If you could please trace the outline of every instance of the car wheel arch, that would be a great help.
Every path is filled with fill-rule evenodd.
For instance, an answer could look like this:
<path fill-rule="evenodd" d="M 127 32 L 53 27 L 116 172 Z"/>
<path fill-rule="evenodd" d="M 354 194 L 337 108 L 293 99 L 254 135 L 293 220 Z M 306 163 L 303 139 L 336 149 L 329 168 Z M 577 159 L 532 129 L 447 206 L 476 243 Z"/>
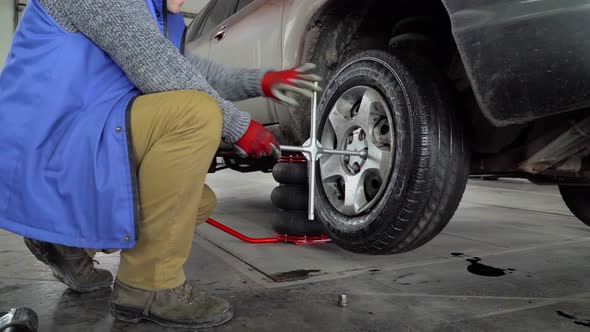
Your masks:
<path fill-rule="evenodd" d="M 377 1 L 362 2 L 345 0 L 326 0 L 307 20 L 307 26 L 300 42 L 301 48 L 299 63 L 311 62 L 318 65 L 318 73 L 324 78 L 324 82 L 328 81 L 333 74 L 335 69 L 339 67 L 343 60 L 356 52 L 372 49 L 391 50 L 390 42 L 394 36 L 390 33 L 398 23 L 404 24 L 407 31 L 400 31 L 406 35 L 402 47 L 414 47 L 417 40 L 425 39 L 410 31 L 414 28 L 406 24 L 414 17 L 438 18 L 448 24 L 447 29 L 446 43 L 451 43 L 455 48 L 451 51 L 456 53 L 456 48 L 450 28 L 450 18 L 441 0 L 432 0 L 433 8 L 430 13 L 426 13 L 419 15 L 411 14 L 416 10 L 410 2 L 406 5 L 405 14 L 401 14 L 392 22 L 386 23 L 392 26 L 388 28 L 381 28 L 375 25 L 373 21 L 381 21 L 385 22 L 385 18 L 378 17 L 384 12 L 380 6 L 392 8 L 396 5 Z M 303 142 L 308 138 L 310 117 L 310 101 L 303 101 L 301 108 L 289 111 L 291 117 L 284 117 L 283 121 L 289 121 L 282 126 L 289 127 L 296 121 L 298 129 L 296 134 L 300 142 L 289 142 L 295 144 Z M 468 80 L 466 76 L 461 78 L 463 81 Z M 463 67 L 458 71 L 463 73 Z M 460 60 L 458 66 L 462 66 Z"/>

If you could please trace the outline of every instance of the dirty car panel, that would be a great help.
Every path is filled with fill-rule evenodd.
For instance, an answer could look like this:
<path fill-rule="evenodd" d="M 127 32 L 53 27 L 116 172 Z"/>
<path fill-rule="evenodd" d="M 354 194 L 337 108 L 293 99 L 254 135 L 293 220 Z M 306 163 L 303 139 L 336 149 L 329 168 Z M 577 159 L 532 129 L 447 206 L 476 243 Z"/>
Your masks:
<path fill-rule="evenodd" d="M 590 62 L 583 56 L 590 53 L 590 41 L 587 37 L 590 20 L 590 0 L 549 1 L 538 0 L 520 1 L 509 0 L 499 1 L 477 0 L 443 0 L 449 12 L 456 42 L 477 99 L 483 112 L 493 124 L 499 126 L 527 122 L 542 117 L 588 107 L 590 103 Z"/>

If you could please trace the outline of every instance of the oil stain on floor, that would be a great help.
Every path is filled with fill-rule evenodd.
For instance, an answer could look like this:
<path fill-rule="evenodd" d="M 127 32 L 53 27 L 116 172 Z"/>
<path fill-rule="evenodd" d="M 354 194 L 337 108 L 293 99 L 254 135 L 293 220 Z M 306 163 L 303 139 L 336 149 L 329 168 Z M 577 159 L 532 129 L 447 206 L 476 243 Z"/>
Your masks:
<path fill-rule="evenodd" d="M 317 269 L 313 269 L 307 270 L 299 269 L 301 270 L 296 270 L 274 274 L 269 276 L 276 282 L 280 282 L 300 280 L 306 279 L 313 276 L 318 275 L 321 270 Z"/>
<path fill-rule="evenodd" d="M 512 268 L 499 268 L 487 265 L 481 263 L 482 259 L 477 257 L 468 256 L 462 253 L 451 253 L 452 256 L 457 257 L 462 257 L 467 259 L 465 260 L 471 264 L 466 269 L 471 273 L 479 276 L 492 277 L 499 277 L 504 276 L 508 274 L 512 274 L 516 270 Z"/>

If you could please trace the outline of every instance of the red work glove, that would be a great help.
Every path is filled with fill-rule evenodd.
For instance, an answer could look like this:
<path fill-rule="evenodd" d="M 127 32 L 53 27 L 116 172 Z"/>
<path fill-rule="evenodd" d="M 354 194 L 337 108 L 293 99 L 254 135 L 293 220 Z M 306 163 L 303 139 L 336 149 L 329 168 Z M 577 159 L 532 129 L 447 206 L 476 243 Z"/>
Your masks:
<path fill-rule="evenodd" d="M 320 81 L 321 77 L 311 72 L 317 67 L 314 64 L 308 63 L 299 67 L 283 71 L 272 71 L 265 74 L 262 79 L 262 88 L 265 96 L 270 97 L 291 106 L 298 106 L 299 104 L 296 100 L 286 95 L 289 92 L 293 92 L 308 97 L 312 97 L 314 91 L 321 91 L 321 88 L 315 86 L 314 82 Z"/>
<path fill-rule="evenodd" d="M 252 120 L 248 128 L 242 137 L 236 142 L 234 144 L 236 150 L 241 156 L 245 157 L 249 156 L 257 158 L 264 156 L 272 156 L 276 159 L 281 158 L 280 146 L 278 142 L 268 130 L 258 122 Z"/>

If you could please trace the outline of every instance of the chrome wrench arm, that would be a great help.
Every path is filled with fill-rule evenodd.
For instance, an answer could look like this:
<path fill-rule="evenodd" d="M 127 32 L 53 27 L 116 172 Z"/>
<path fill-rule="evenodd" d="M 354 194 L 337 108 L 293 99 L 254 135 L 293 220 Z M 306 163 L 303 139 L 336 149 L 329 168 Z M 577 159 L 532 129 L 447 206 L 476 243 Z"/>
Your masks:
<path fill-rule="evenodd" d="M 309 189 L 308 210 L 308 220 L 315 220 L 315 213 L 314 206 L 316 182 L 317 162 L 321 156 L 325 154 L 330 155 L 339 155 L 358 156 L 363 158 L 367 158 L 367 151 L 359 151 L 339 150 L 323 148 L 321 144 L 317 139 L 317 92 L 313 93 L 311 113 L 310 139 L 301 146 L 293 146 L 283 145 L 280 147 L 282 151 L 294 152 L 298 152 L 303 154 L 307 160 L 308 166 L 308 185 Z M 318 86 L 317 81 L 314 85 Z"/>

